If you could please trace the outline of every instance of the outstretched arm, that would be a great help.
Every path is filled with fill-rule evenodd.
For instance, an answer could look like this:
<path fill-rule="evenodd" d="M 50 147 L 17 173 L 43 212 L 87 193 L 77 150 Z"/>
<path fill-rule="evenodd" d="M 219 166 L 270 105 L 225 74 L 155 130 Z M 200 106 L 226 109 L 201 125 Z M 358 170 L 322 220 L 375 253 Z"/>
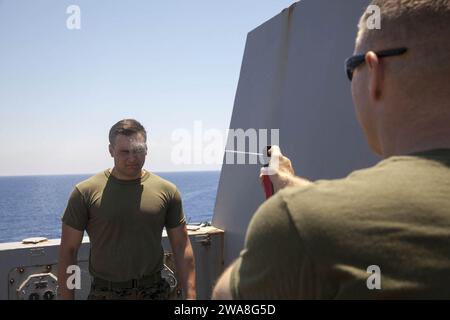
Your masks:
<path fill-rule="evenodd" d="M 282 189 L 286 187 L 299 186 L 307 186 L 311 184 L 311 182 L 304 178 L 297 176 L 296 175 L 290 159 L 283 155 L 279 146 L 273 145 L 269 151 L 270 157 L 269 167 L 262 167 L 259 177 L 261 184 L 262 184 L 263 175 L 267 175 L 269 176 L 274 188 L 274 192 L 277 192 Z"/>

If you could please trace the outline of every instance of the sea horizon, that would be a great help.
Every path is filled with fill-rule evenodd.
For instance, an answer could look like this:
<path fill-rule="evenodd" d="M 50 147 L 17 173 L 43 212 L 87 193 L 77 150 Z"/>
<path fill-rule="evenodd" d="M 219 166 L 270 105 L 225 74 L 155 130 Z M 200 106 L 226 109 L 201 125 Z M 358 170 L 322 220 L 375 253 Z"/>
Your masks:
<path fill-rule="evenodd" d="M 0 173 L 0 178 L 22 177 L 26 177 L 45 176 L 73 176 L 90 175 L 94 175 L 100 172 L 99 170 L 98 172 L 84 173 L 60 173 L 38 174 L 25 174 L 5 175 L 1 175 Z M 221 169 L 217 170 L 181 170 L 177 171 L 177 170 L 164 171 L 148 170 L 144 168 L 144 170 L 145 170 L 151 173 L 180 173 L 201 172 L 221 172 Z"/>

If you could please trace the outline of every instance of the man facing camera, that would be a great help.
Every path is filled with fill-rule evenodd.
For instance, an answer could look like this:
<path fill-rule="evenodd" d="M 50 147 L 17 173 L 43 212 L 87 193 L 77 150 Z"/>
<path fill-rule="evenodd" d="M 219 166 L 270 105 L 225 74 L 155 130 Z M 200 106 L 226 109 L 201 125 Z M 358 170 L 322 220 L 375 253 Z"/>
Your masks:
<path fill-rule="evenodd" d="M 450 0 L 374 0 L 371 4 L 381 7 L 381 30 L 367 30 L 367 13 L 361 17 L 354 56 L 346 61 L 347 75 L 352 82 L 352 93 L 357 116 L 371 149 L 385 159 L 373 167 L 353 172 L 344 179 L 310 182 L 296 176 L 290 162 L 276 146 L 271 149 L 272 159 L 280 164 L 276 173 L 270 177 L 277 193 L 260 207 L 250 222 L 244 248 L 237 260 L 223 274 L 214 291 L 214 298 L 255 299 L 329 299 L 450 298 L 450 288 L 447 282 L 450 265 L 450 34 Z"/>
<path fill-rule="evenodd" d="M 67 267 L 77 263 L 77 254 L 85 229 L 90 239 L 90 248 L 89 271 L 93 278 L 89 299 L 167 299 L 171 289 L 162 275 L 164 252 L 161 244 L 163 227 L 166 228 L 174 256 L 177 277 L 186 298 L 195 300 L 195 270 L 193 253 L 187 232 L 180 194 L 175 185 L 143 169 L 147 153 L 146 131 L 140 123 L 132 119 L 126 119 L 116 123 L 111 129 L 109 135 L 109 151 L 114 160 L 114 167 L 99 173 L 77 185 L 71 195 L 63 217 L 58 276 L 58 293 L 60 299 L 74 299 L 74 291 L 67 287 Z"/>

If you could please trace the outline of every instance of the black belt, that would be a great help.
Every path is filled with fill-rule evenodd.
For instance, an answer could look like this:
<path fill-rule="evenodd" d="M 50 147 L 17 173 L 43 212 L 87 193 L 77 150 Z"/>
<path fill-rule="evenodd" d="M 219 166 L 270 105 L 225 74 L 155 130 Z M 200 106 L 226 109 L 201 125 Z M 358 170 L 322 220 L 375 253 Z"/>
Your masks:
<path fill-rule="evenodd" d="M 161 280 L 161 276 L 160 271 L 151 275 L 145 276 L 139 279 L 132 279 L 127 281 L 117 282 L 105 280 L 94 276 L 93 283 L 94 287 L 99 288 L 105 288 L 109 289 L 122 288 L 122 289 L 129 288 L 137 288 L 141 287 L 150 286 L 156 283 Z"/>

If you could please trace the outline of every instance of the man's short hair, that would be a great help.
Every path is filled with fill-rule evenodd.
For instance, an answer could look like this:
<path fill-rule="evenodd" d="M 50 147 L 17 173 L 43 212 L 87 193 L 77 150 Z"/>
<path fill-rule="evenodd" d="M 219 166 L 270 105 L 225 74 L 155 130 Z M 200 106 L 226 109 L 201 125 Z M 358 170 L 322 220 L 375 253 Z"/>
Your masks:
<path fill-rule="evenodd" d="M 109 142 L 114 145 L 116 136 L 120 134 L 127 136 L 131 136 L 135 134 L 140 133 L 143 135 L 145 140 L 147 139 L 147 136 L 145 128 L 136 120 L 132 119 L 124 119 L 119 121 L 111 127 L 109 134 Z"/>
<path fill-rule="evenodd" d="M 373 46 L 393 45 L 400 46 L 404 45 L 403 41 L 407 39 L 422 43 L 428 40 L 438 38 L 448 42 L 448 32 L 450 29 L 450 0 L 374 0 L 370 3 L 379 7 L 381 12 L 381 30 L 375 29 L 369 29 L 367 26 L 367 20 L 372 16 L 373 12 L 366 11 L 361 18 L 359 24 L 359 30 L 356 43 L 358 47 L 364 50 L 373 50 Z"/>

